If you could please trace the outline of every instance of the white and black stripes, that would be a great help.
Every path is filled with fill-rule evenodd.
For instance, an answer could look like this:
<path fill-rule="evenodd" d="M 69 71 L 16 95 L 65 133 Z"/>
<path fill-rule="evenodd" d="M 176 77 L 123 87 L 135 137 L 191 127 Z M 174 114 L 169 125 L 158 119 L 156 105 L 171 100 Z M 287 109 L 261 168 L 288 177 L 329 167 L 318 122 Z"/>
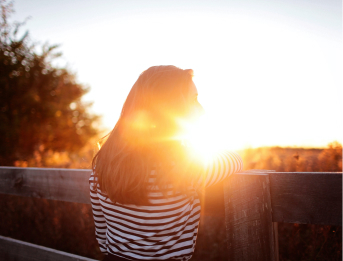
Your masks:
<path fill-rule="evenodd" d="M 99 187 L 95 188 L 94 183 L 95 176 L 92 174 L 90 178 L 90 193 L 96 232 L 96 238 L 99 243 L 101 252 L 105 253 L 110 253 L 129 260 L 163 260 L 168 259 L 183 260 L 187 260 L 191 258 L 194 251 L 200 217 L 201 205 L 195 188 L 199 185 L 205 186 L 209 186 L 221 181 L 228 176 L 234 173 L 242 170 L 243 166 L 242 160 L 238 154 L 233 152 L 226 152 L 221 154 L 206 167 L 205 175 L 198 180 L 194 182 L 194 186 L 189 188 L 190 192 L 186 195 L 175 193 L 172 197 L 165 198 L 161 191 L 154 190 L 148 194 L 150 204 L 145 206 L 127 205 L 112 202 L 106 194 L 102 193 Z M 151 175 L 153 181 L 154 172 Z"/>

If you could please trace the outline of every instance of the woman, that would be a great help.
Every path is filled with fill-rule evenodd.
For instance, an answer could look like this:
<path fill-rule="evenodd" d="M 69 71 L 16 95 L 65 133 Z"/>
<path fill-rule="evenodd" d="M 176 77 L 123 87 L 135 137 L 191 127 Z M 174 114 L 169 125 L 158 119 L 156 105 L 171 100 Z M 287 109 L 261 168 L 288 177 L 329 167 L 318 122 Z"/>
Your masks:
<path fill-rule="evenodd" d="M 184 132 L 181 122 L 190 122 L 201 115 L 203 110 L 197 99 L 197 90 L 192 80 L 193 71 L 180 69 L 174 66 L 154 66 L 143 72 L 133 86 L 125 102 L 119 119 L 106 141 L 93 159 L 93 173 L 90 178 L 91 199 L 96 230 L 96 237 L 101 250 L 106 256 L 104 260 L 187 260 L 191 258 L 194 251 L 200 217 L 200 203 L 197 191 L 202 188 L 219 182 L 231 174 L 242 170 L 242 160 L 238 154 L 231 152 L 222 153 L 206 164 L 199 161 L 191 150 L 186 146 L 182 136 Z"/>

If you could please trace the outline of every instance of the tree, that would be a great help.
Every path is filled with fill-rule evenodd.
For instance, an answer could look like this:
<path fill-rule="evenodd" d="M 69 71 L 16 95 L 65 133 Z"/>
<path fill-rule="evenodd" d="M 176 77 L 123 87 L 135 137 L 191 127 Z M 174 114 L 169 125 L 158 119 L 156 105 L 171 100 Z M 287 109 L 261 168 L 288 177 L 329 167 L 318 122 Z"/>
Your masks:
<path fill-rule="evenodd" d="M 75 75 L 65 68 L 59 68 L 51 64 L 60 54 L 56 52 L 57 46 L 43 45 L 41 54 L 37 53 L 35 45 L 30 42 L 27 31 L 21 38 L 17 36 L 22 23 L 9 23 L 8 18 L 12 11 L 12 4 L 2 0 L 1 4 L 0 47 L 0 165 L 13 165 L 16 160 L 30 160 L 37 152 L 44 157 L 46 151 L 63 151 L 74 152 L 82 148 L 91 137 L 95 136 L 98 132 L 94 125 L 99 116 L 88 113 L 91 104 L 82 102 L 81 97 L 90 90 L 76 81 Z"/>

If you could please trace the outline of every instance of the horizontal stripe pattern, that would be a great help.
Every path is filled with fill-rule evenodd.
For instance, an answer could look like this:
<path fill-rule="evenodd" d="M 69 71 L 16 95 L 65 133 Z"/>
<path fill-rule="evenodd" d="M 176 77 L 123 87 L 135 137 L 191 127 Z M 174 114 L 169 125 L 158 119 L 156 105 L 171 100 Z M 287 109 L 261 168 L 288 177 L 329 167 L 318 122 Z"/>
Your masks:
<path fill-rule="evenodd" d="M 200 187 L 207 187 L 216 184 L 232 174 L 241 171 L 243 168 L 242 158 L 235 152 L 223 152 L 205 166 L 204 174 L 190 186 L 188 195 L 184 195 L 180 193 L 172 194 L 172 188 L 168 192 L 171 196 L 166 198 L 161 191 L 155 190 L 151 191 L 148 195 L 150 204 L 146 206 L 126 205 L 118 203 L 114 203 L 99 188 L 94 186 L 96 177 L 92 174 L 89 180 L 90 184 L 90 195 L 95 226 L 95 233 L 100 249 L 104 254 L 109 253 L 130 260 L 164 260 L 168 259 L 183 260 L 189 260 L 193 254 L 197 236 L 201 209 L 200 201 L 196 190 Z M 152 171 L 150 180 L 152 183 L 155 175 Z"/>

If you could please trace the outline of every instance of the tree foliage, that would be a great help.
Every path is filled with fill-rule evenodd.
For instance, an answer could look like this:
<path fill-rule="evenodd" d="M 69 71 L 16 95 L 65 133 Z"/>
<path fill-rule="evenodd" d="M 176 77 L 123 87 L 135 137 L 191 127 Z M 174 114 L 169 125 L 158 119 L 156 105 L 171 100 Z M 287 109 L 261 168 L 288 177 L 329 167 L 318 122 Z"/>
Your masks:
<path fill-rule="evenodd" d="M 97 134 L 97 130 L 94 125 L 99 116 L 89 114 L 90 103 L 81 102 L 81 97 L 90 90 L 76 81 L 75 75 L 65 68 L 59 68 L 51 64 L 60 54 L 56 52 L 57 45 L 50 46 L 46 45 L 42 46 L 42 51 L 38 53 L 35 44 L 31 43 L 27 31 L 20 38 L 18 32 L 23 23 L 9 23 L 8 18 L 12 11 L 12 6 L 1 0 L 0 43 L 0 161 L 0 165 L 13 165 L 17 161 L 29 160 L 37 154 L 45 156 L 45 152 L 62 151 L 74 152 L 83 147 L 90 138 Z"/>

